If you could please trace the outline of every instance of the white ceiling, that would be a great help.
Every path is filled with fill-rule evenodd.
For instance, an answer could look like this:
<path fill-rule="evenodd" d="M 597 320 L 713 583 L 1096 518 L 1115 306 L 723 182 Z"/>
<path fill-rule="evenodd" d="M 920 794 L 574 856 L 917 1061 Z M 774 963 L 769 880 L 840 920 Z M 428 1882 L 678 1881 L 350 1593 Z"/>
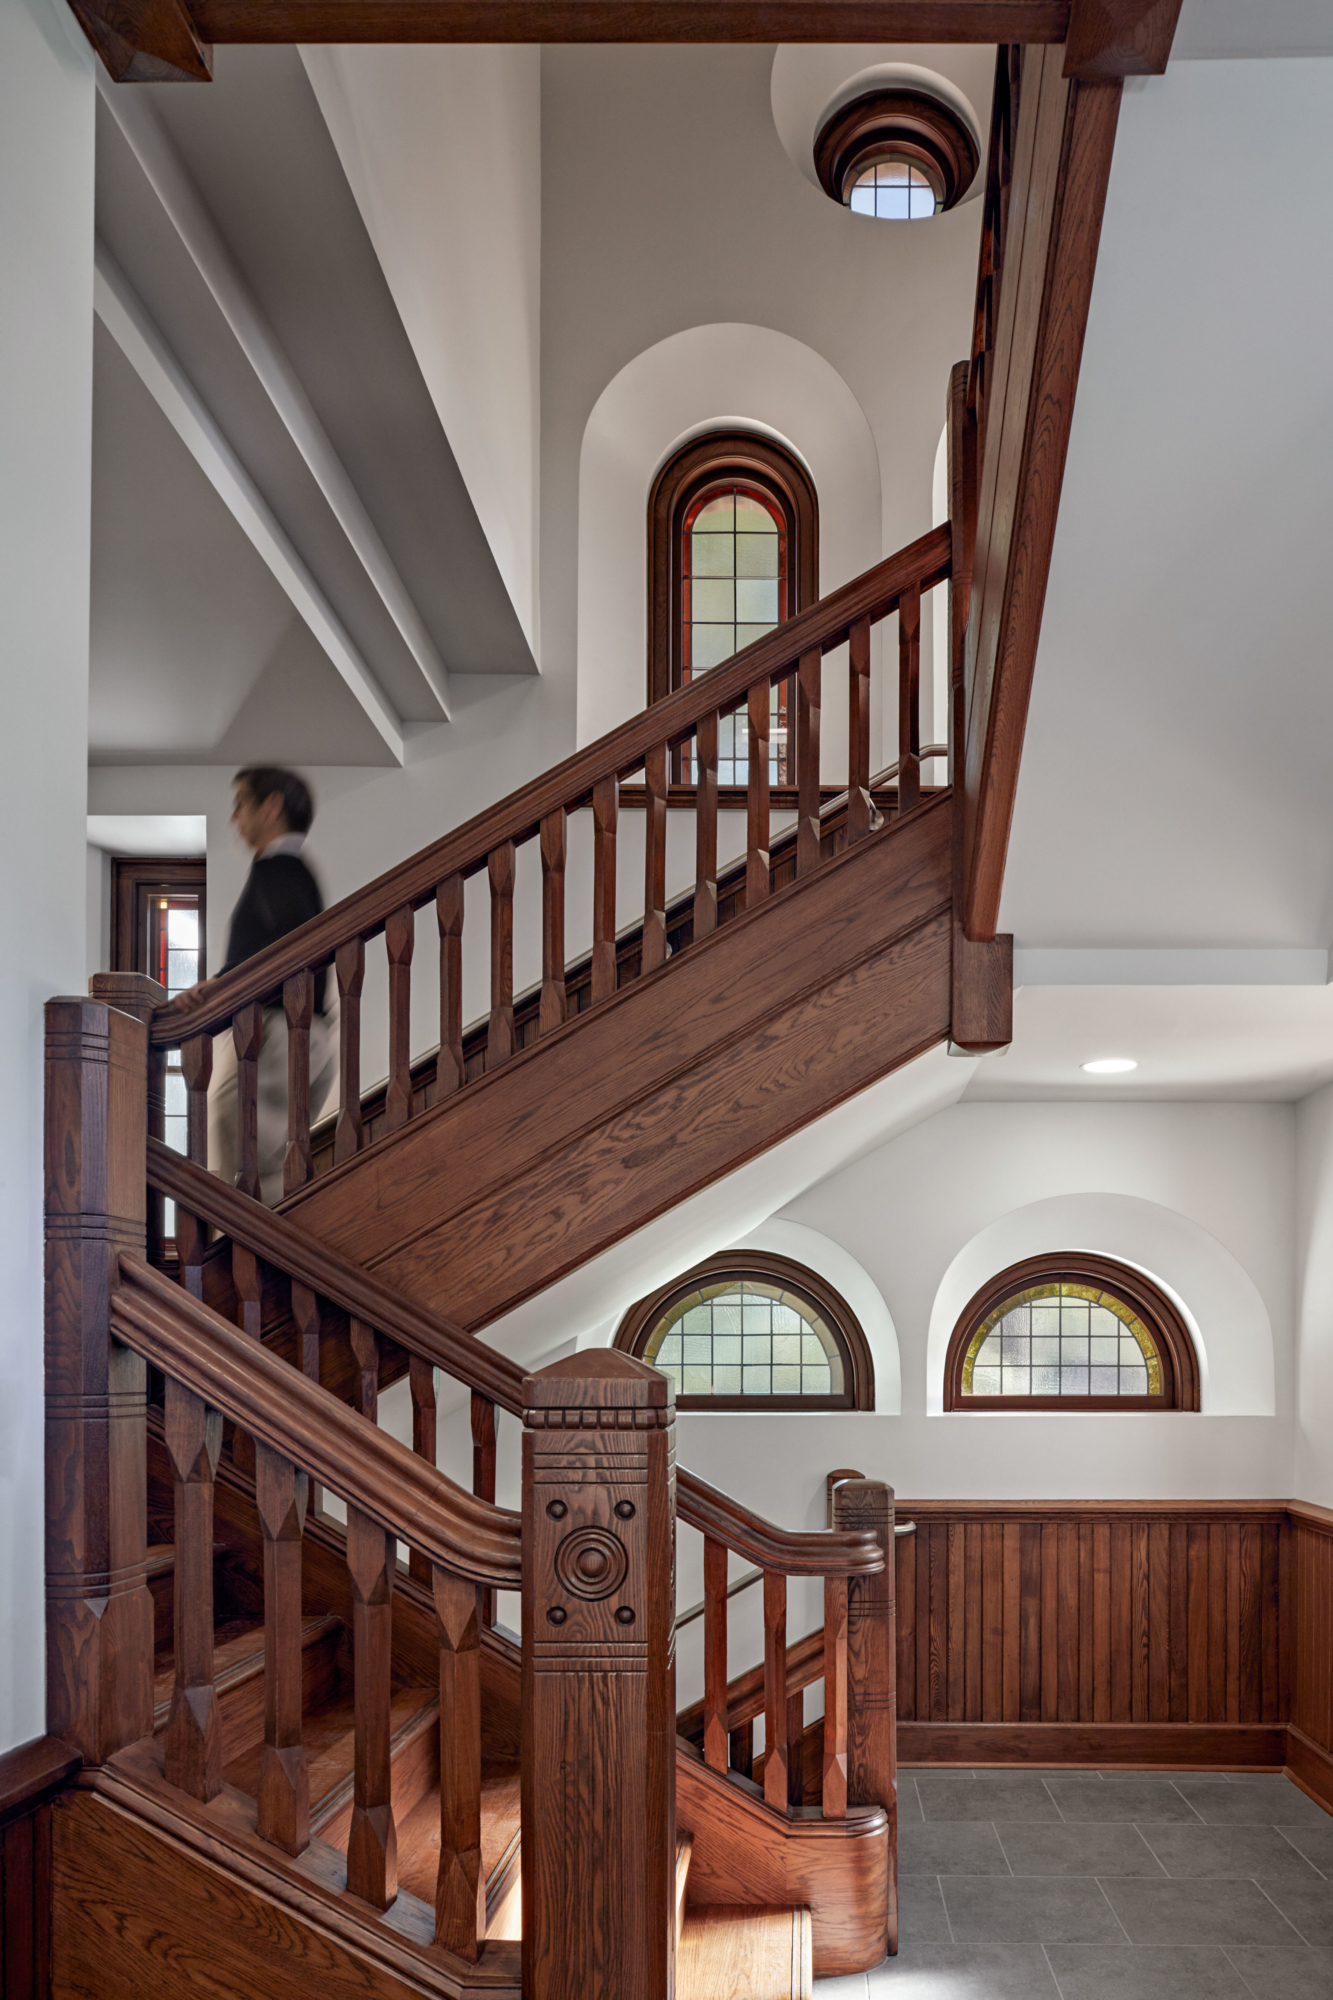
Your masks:
<path fill-rule="evenodd" d="M 1223 1099 L 1296 1100 L 1333 1079 L 1333 986 L 1149 986 L 1028 986 L 1014 994 L 1014 1039 L 1006 1054 L 977 1061 L 965 1093 L 968 1101 L 1030 1098 L 1126 1101 L 1149 1099 Z M 1082 1062 L 1107 1056 L 1133 1058 L 1139 1066 L 1132 1073 L 1095 1077 L 1082 1072 Z"/>

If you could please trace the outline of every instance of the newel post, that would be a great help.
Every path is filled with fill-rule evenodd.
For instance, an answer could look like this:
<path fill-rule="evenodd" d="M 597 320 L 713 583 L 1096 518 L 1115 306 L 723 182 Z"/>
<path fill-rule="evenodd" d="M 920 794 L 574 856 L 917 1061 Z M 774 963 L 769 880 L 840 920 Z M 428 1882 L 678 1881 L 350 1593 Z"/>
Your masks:
<path fill-rule="evenodd" d="M 840 1479 L 833 1489 L 833 1528 L 842 1531 L 873 1531 L 885 1555 L 885 1566 L 878 1574 L 849 1578 L 847 1658 L 847 1805 L 882 1805 L 889 1817 L 889 1861 L 887 1951 L 892 1955 L 898 1948 L 897 1890 L 895 1513 L 893 1488 L 873 1479 Z"/>
<path fill-rule="evenodd" d="M 93 999 L 59 998 L 47 1003 L 45 1072 L 45 1398 L 47 1727 L 95 1764 L 152 1731 L 153 1606 L 146 1580 L 146 1364 L 110 1337 L 109 1304 L 116 1259 L 122 1249 L 144 1255 L 148 1045 L 144 1023 Z"/>
<path fill-rule="evenodd" d="M 666 1378 L 627 1355 L 598 1349 L 572 1356 L 525 1380 L 523 1459 L 523 1990 L 526 2000 L 626 2000 L 630 1994 L 670 2000 L 674 1989 L 675 1730 L 674 1579 L 675 1555 L 674 1398 Z"/>

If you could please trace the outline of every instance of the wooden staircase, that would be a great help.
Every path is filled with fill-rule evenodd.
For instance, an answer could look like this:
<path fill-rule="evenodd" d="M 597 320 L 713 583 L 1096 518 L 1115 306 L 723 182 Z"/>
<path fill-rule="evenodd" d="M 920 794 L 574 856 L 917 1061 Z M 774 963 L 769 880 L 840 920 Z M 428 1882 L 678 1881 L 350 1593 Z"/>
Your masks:
<path fill-rule="evenodd" d="M 626 1355 L 593 1350 L 527 1376 L 475 1330 L 937 1043 L 991 1049 L 1009 1039 L 1012 957 L 994 922 L 1092 262 L 1073 263 L 1058 164 L 1104 98 L 1059 72 L 1059 51 L 1002 49 L 998 61 L 972 356 L 951 373 L 948 401 L 950 521 L 228 975 L 184 1015 L 150 981 L 118 974 L 47 1008 L 48 1725 L 85 1767 L 52 1818 L 56 1989 L 97 1996 L 503 1996 L 503 2000 L 768 2000 L 877 1963 L 897 1942 L 892 1491 L 840 1477 L 824 1533 L 785 1532 L 677 1467 L 667 1381 Z M 919 644 L 921 595 L 949 583 L 950 786 L 922 789 Z M 677 1521 L 704 1536 L 704 1694 L 676 1714 L 673 1588 Z M 258 1204 L 257 1051 L 286 1024 L 289 1121 L 280 1207 Z M 229 1031 L 237 1054 L 240 1177 L 229 1189 L 205 1171 L 213 1037 Z M 900 759 L 872 781 L 869 718 L 871 629 L 897 614 Z M 340 1109 L 328 1125 L 311 1121 L 309 1040 L 316 978 L 330 968 L 339 998 Z M 764 1659 L 734 1674 L 726 1641 L 730 1557 L 763 1572 Z M 540 985 L 514 996 L 517 847 L 541 852 Z M 463 1031 L 464 883 L 475 876 L 489 892 L 487 1019 Z M 436 1469 L 438 1373 L 469 1394 L 475 1457 L 470 1494 Z M 388 976 L 388 1078 L 363 1090 L 360 1013 L 368 950 L 382 937 Z M 425 911 L 438 932 L 438 1037 L 412 1046 L 412 966 Z M 686 757 L 696 841 L 693 887 L 668 902 L 665 834 Z M 642 919 L 617 931 L 621 804 L 643 811 Z M 795 787 L 770 787 L 770 686 L 795 679 Z M 162 1144 L 165 1050 L 179 1044 L 189 1103 L 188 1158 Z M 718 792 L 718 721 L 743 709 L 750 737 L 744 798 Z M 497 1420 L 523 1425 L 523 1513 L 496 1506 Z M 787 1644 L 787 1576 L 823 1578 L 823 1629 Z M 821 784 L 821 716 L 836 701 L 848 714 L 842 782 Z M 410 1381 L 412 1449 L 375 1422 L 382 1386 Z M 719 811 L 744 805 L 744 854 L 719 869 Z M 522 1644 L 495 1625 L 496 1593 L 522 1592 Z M 590 824 L 590 875 L 569 870 L 571 821 Z M 823 1720 L 804 1728 L 804 1689 L 823 1683 Z M 568 898 L 588 937 L 566 952 Z"/>

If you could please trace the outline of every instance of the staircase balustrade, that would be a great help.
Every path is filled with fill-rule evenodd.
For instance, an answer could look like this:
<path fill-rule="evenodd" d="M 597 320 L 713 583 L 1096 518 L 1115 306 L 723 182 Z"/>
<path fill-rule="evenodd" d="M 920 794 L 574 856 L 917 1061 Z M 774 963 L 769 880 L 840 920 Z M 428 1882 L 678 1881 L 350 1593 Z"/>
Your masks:
<path fill-rule="evenodd" d="M 209 993 L 183 1010 L 160 1008 L 152 1019 L 153 1048 L 181 1047 L 190 1106 L 190 1157 L 206 1165 L 206 1120 L 212 1037 L 230 1028 L 237 1057 L 239 1187 L 258 1193 L 258 1057 L 268 1013 L 285 1015 L 288 1053 L 288 1137 L 283 1169 L 283 1195 L 295 1194 L 317 1171 L 311 1126 L 309 1042 L 315 978 L 332 966 L 339 994 L 339 1071 L 342 1092 L 329 1166 L 356 1156 L 369 1141 L 360 1101 L 360 1007 L 367 943 L 384 934 L 389 984 L 389 1071 L 378 1136 L 390 1133 L 462 1086 L 466 1077 L 461 1018 L 464 882 L 484 871 L 490 891 L 490 1003 L 484 1062 L 492 1072 L 516 1052 L 513 980 L 516 848 L 537 839 L 543 876 L 539 1038 L 559 1031 L 570 1014 L 564 952 L 568 815 L 590 810 L 593 824 L 592 944 L 588 1004 L 601 1005 L 617 992 L 616 886 L 619 791 L 623 781 L 642 771 L 645 809 L 644 909 L 638 972 L 643 977 L 664 966 L 668 945 L 665 887 L 666 818 L 673 753 L 689 745 L 697 826 L 692 937 L 702 938 L 714 927 L 717 902 L 718 719 L 743 707 L 748 718 L 744 905 L 751 910 L 772 893 L 769 689 L 790 674 L 797 679 L 794 880 L 808 876 L 823 859 L 820 751 L 824 657 L 847 645 L 848 756 L 844 843 L 865 838 L 873 827 L 869 726 L 870 633 L 874 624 L 899 613 L 899 715 L 898 812 L 910 811 L 920 799 L 919 597 L 951 575 L 952 537 L 946 523 L 834 592 L 728 661 L 636 717 L 220 979 Z M 434 901 L 439 935 L 439 1043 L 428 1087 L 415 1088 L 409 1036 L 415 914 Z M 202 1253 L 188 1233 L 180 1252 L 188 1270 Z"/>
<path fill-rule="evenodd" d="M 441 1839 L 436 1901 L 436 1945 L 469 1962 L 478 1958 L 485 1932 L 485 1886 L 480 1874 L 481 1722 L 479 1683 L 479 1599 L 484 1588 L 519 1589 L 523 1573 L 521 1517 L 469 1496 L 424 1461 L 133 1255 L 122 1253 L 110 1305 L 110 1330 L 120 1347 L 161 1371 L 165 1380 L 165 1436 L 175 1479 L 175 1685 L 164 1745 L 166 1780 L 204 1803 L 223 1790 L 222 1736 L 213 1666 L 213 1489 L 225 1417 L 255 1441 L 257 1505 L 264 1539 L 265 1721 L 257 1822 L 258 1836 L 291 1855 L 309 1843 L 309 1781 L 301 1735 L 301 1544 L 311 1478 L 342 1498 L 347 1508 L 346 1552 L 353 1610 L 355 1750 L 353 1809 L 347 1852 L 347 1891 L 375 1909 L 385 1910 L 397 1896 L 395 1826 L 390 1784 L 392 1602 L 400 1540 L 428 1564 L 439 1634 Z"/>

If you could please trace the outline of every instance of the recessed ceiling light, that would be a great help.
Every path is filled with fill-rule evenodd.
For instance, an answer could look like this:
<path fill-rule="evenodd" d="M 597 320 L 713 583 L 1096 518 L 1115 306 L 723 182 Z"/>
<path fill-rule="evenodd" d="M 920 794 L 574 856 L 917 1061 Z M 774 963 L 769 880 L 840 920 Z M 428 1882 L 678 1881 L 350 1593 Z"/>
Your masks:
<path fill-rule="evenodd" d="M 1107 1057 L 1084 1062 L 1081 1067 L 1085 1072 L 1098 1075 L 1120 1074 L 1132 1071 L 1138 1067 L 1136 1060 L 1123 1057 Z"/>

